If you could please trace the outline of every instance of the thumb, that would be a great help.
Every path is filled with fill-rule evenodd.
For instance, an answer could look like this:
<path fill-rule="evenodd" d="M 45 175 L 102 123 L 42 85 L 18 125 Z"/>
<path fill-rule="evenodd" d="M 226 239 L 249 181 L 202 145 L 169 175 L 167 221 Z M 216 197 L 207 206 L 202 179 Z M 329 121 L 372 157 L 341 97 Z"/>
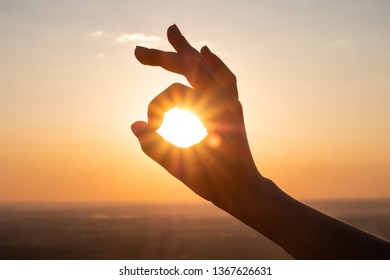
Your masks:
<path fill-rule="evenodd" d="M 167 168 L 169 163 L 170 156 L 168 151 L 172 151 L 173 148 L 171 144 L 164 139 L 161 135 L 151 128 L 149 126 L 146 122 L 141 121 L 137 121 L 131 125 L 131 129 L 134 134 L 138 139 L 140 143 L 141 148 L 145 154 L 161 165 L 165 168 Z"/>
<path fill-rule="evenodd" d="M 131 129 L 135 136 L 139 139 L 146 133 L 148 132 L 147 123 L 142 121 L 137 121 L 131 125 Z"/>

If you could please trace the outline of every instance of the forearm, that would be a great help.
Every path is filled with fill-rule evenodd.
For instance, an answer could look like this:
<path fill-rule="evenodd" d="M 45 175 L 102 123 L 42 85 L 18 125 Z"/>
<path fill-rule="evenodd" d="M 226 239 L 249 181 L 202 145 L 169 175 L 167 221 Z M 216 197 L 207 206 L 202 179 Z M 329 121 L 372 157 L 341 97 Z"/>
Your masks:
<path fill-rule="evenodd" d="M 228 205 L 217 205 L 249 226 L 261 233 L 280 246 L 295 258 L 300 259 L 390 259 L 390 243 L 385 241 L 315 210 L 295 200 L 283 192 L 271 181 L 263 177 L 259 176 L 257 184 L 249 187 L 242 187 L 242 195 L 236 197 L 235 202 Z"/>

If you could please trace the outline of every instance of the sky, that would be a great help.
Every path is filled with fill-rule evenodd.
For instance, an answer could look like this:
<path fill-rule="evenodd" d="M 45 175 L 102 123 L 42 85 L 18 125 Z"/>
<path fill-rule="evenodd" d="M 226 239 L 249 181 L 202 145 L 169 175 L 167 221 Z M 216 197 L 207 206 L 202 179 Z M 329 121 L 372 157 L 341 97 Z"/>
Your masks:
<path fill-rule="evenodd" d="M 146 119 L 147 105 L 152 98 L 174 82 L 186 83 L 184 78 L 157 68 L 143 66 L 136 61 L 133 52 L 136 45 L 171 50 L 166 38 L 166 29 L 175 22 L 190 42 L 198 49 L 205 44 L 222 58 L 237 76 L 240 98 L 243 105 L 248 137 L 256 163 L 261 173 L 275 182 L 286 192 L 297 199 L 363 199 L 390 198 L 390 31 L 390 1 L 320 1 L 313 0 L 239 1 L 205 0 L 127 1 L 89 0 L 85 1 L 13 0 L 0 0 L 0 201 L 122 201 L 167 203 L 180 202 L 202 202 L 192 192 L 143 154 L 130 130 L 131 122 Z"/>

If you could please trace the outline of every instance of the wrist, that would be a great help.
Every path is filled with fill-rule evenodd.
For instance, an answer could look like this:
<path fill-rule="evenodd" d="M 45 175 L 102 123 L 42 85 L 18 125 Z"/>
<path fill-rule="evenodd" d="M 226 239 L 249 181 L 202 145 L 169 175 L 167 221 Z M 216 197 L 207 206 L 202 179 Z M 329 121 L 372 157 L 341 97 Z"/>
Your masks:
<path fill-rule="evenodd" d="M 248 217 L 256 216 L 258 219 L 260 214 L 268 212 L 281 200 L 285 199 L 288 196 L 281 190 L 270 180 L 264 177 L 257 171 L 246 177 L 232 187 L 228 187 L 227 189 L 234 189 L 226 194 L 228 195 L 218 197 L 218 200 L 212 201 L 214 205 L 229 213 L 239 219 L 242 220 Z"/>
<path fill-rule="evenodd" d="M 294 203 L 294 199 L 293 199 L 276 186 L 274 182 L 258 173 L 251 180 L 246 181 L 246 185 L 241 185 L 236 195 L 232 199 L 215 202 L 213 202 L 216 206 L 227 212 L 242 222 L 253 228 L 275 242 L 280 239 L 280 227 L 285 223 L 284 220 L 287 214 L 286 210 Z"/>

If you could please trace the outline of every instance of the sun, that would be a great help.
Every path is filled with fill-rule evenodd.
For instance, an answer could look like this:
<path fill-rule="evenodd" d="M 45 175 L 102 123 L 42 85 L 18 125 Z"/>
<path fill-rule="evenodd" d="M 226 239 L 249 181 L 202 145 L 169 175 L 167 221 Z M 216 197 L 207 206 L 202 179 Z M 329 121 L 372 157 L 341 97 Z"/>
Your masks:
<path fill-rule="evenodd" d="M 187 148 L 195 144 L 200 142 L 207 134 L 207 130 L 199 119 L 196 115 L 188 111 L 180 109 L 176 107 L 165 113 L 161 127 L 157 131 L 162 137 L 171 143 L 179 147 Z"/>

